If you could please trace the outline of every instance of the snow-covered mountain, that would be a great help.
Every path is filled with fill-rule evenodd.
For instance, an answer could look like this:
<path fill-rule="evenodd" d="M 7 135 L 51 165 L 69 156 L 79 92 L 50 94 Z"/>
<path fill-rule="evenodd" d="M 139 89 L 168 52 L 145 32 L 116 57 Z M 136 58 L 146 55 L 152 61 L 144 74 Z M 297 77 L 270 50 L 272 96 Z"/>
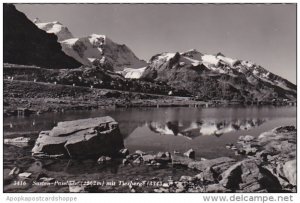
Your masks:
<path fill-rule="evenodd" d="M 64 52 L 75 59 L 79 62 L 85 65 L 96 65 L 94 66 L 103 65 L 109 69 L 113 69 L 117 71 L 123 70 L 125 68 L 134 68 L 132 69 L 143 67 L 147 65 L 146 61 L 141 60 L 124 44 L 119 44 L 109 39 L 106 35 L 94 34 L 84 37 L 79 37 L 81 38 L 74 37 L 67 27 L 56 21 L 54 22 L 42 23 L 39 19 L 35 19 L 34 22 L 40 29 L 44 30 L 49 33 L 53 33 L 57 36 L 60 43 Z"/>
<path fill-rule="evenodd" d="M 220 53 L 214 55 L 210 54 L 204 54 L 194 49 L 181 53 L 171 53 L 167 52 L 155 55 L 150 60 L 147 68 L 141 69 L 139 74 L 141 79 L 167 82 L 170 86 L 183 88 L 198 96 L 210 99 L 224 99 L 251 100 L 264 101 L 268 99 L 281 98 L 292 99 L 296 99 L 296 85 L 283 78 L 268 71 L 259 65 L 249 61 L 226 57 L 224 54 Z M 133 74 L 137 79 L 137 75 L 127 71 L 126 75 L 129 77 Z M 135 70 L 131 70 L 133 73 Z"/>
<path fill-rule="evenodd" d="M 180 53 L 179 52 L 173 53 L 166 52 L 155 55 L 150 59 L 148 63 L 137 58 L 135 54 L 125 45 L 117 44 L 105 35 L 94 34 L 84 37 L 74 37 L 67 27 L 56 21 L 47 23 L 42 23 L 37 18 L 34 22 L 39 28 L 44 30 L 49 33 L 53 33 L 57 36 L 60 43 L 65 54 L 72 57 L 82 64 L 90 66 L 100 66 L 103 68 L 116 71 L 129 79 L 144 79 L 148 81 L 163 82 L 173 88 L 184 90 L 203 99 L 250 101 L 270 101 L 278 98 L 296 100 L 296 86 L 283 78 L 268 71 L 259 65 L 249 61 L 228 57 L 221 53 L 215 54 L 210 54 L 202 53 L 194 49 Z"/>
<path fill-rule="evenodd" d="M 62 41 L 68 39 L 73 38 L 73 36 L 71 32 L 69 31 L 67 27 L 63 26 L 60 22 L 56 21 L 52 22 L 42 23 L 37 17 L 33 22 L 35 23 L 37 27 L 41 29 L 46 31 L 47 33 L 51 33 L 55 34 L 58 38 L 58 41 Z"/>
<path fill-rule="evenodd" d="M 139 60 L 131 50 L 125 45 L 121 45 L 114 42 L 110 39 L 104 35 L 93 34 L 86 37 L 78 38 L 73 38 L 61 41 L 61 43 L 63 50 L 67 55 L 71 56 L 82 63 L 86 65 L 108 64 L 113 67 L 114 70 L 122 70 L 125 68 L 137 68 L 145 66 L 146 62 Z"/>

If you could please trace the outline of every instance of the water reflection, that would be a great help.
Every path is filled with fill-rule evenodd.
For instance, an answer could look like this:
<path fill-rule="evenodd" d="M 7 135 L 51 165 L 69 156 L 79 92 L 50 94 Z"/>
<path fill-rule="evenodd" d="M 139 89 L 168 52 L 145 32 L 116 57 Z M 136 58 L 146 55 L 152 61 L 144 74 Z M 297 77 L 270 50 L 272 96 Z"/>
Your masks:
<path fill-rule="evenodd" d="M 206 135 L 211 135 L 220 136 L 226 133 L 242 130 L 248 130 L 260 126 L 267 120 L 265 119 L 252 118 L 254 119 L 247 119 L 225 120 L 204 120 L 188 122 L 173 121 L 163 122 L 157 122 L 155 121 L 144 124 L 153 132 L 165 135 L 183 136 L 189 139 L 193 139 L 199 136 Z"/>
<path fill-rule="evenodd" d="M 51 130 L 58 122 L 72 120 L 105 116 L 109 115 L 115 119 L 119 124 L 120 130 L 124 137 L 124 143 L 131 153 L 137 150 L 157 152 L 162 151 L 175 151 L 184 152 L 191 148 L 195 150 L 196 154 L 196 159 L 203 157 L 208 159 L 223 156 L 234 157 L 234 152 L 225 148 L 226 143 L 235 143 L 239 136 L 247 134 L 257 136 L 261 133 L 282 125 L 296 125 L 296 107 L 290 108 L 284 107 L 280 108 L 268 107 L 259 108 L 255 107 L 247 108 L 165 108 L 127 109 L 118 109 L 108 110 L 102 109 L 90 111 L 68 111 L 64 113 L 48 113 L 26 117 L 5 117 L 3 124 L 4 138 L 29 137 L 35 140 L 41 130 Z M 91 174 L 95 173 L 103 175 L 106 179 L 110 177 L 114 179 L 116 173 L 121 174 L 122 178 L 129 175 L 148 174 L 151 167 L 142 168 L 139 166 L 138 170 L 133 167 L 122 167 L 118 168 L 118 165 L 113 165 L 105 168 L 97 164 L 96 160 L 38 160 L 43 163 L 41 164 L 31 156 L 31 150 L 33 146 L 19 148 L 11 145 L 4 145 L 4 167 L 11 169 L 17 166 L 29 172 L 32 171 L 40 172 L 47 171 L 51 172 L 50 176 L 60 173 L 64 176 L 76 177 L 81 178 L 78 174 L 82 174 L 92 178 Z M 174 173 L 170 171 L 172 175 L 187 175 L 185 169 L 182 174 Z M 216 137 L 226 133 L 226 136 Z"/>

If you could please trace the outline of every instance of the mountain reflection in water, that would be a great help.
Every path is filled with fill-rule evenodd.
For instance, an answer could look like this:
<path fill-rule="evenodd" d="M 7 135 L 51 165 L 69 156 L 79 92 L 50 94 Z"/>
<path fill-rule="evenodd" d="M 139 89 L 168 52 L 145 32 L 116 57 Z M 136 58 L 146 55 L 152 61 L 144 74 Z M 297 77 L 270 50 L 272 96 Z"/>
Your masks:
<path fill-rule="evenodd" d="M 145 125 L 152 131 L 163 135 L 167 135 L 182 136 L 191 139 L 204 135 L 211 135 L 220 136 L 226 133 L 242 130 L 248 130 L 259 126 L 266 122 L 266 119 L 238 119 L 230 121 L 224 120 L 221 121 L 217 120 L 205 120 L 189 122 L 169 121 L 164 123 L 160 122 L 149 122 Z"/>

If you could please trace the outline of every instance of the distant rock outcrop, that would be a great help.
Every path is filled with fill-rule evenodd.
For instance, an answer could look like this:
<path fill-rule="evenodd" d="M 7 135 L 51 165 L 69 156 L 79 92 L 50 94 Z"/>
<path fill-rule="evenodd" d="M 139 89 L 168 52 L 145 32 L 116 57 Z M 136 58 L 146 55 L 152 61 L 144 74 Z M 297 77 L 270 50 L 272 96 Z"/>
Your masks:
<path fill-rule="evenodd" d="M 17 10 L 13 4 L 3 4 L 3 61 L 7 63 L 21 64 L 26 65 L 35 65 L 46 68 L 52 69 L 56 69 L 67 68 L 67 69 L 80 67 L 82 65 L 74 59 L 68 56 L 62 51 L 62 47 L 57 41 L 57 37 L 53 34 L 49 34 L 35 26 L 25 15 Z"/>

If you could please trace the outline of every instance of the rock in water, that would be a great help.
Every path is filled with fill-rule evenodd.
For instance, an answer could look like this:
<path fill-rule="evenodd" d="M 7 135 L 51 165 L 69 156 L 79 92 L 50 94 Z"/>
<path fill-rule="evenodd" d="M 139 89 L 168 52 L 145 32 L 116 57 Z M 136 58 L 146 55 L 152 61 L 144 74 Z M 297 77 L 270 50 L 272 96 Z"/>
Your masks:
<path fill-rule="evenodd" d="M 18 167 L 14 167 L 9 173 L 9 177 L 10 176 L 18 175 L 20 173 L 20 169 Z"/>
<path fill-rule="evenodd" d="M 184 153 L 184 157 L 185 155 L 186 157 L 194 159 L 195 157 L 195 151 L 193 149 L 189 149 L 188 151 Z"/>
<path fill-rule="evenodd" d="M 117 155 L 120 149 L 124 148 L 123 138 L 119 130 L 118 124 L 113 118 L 109 117 L 98 117 L 96 118 L 84 119 L 71 121 L 59 122 L 57 126 L 50 131 L 42 131 L 39 136 L 32 151 L 32 156 L 45 157 L 50 157 L 62 155 L 74 158 L 79 157 L 86 157 L 106 155 L 107 156 L 113 156 Z"/>
<path fill-rule="evenodd" d="M 129 155 L 129 150 L 126 148 L 122 149 L 119 151 L 119 156 L 124 158 L 125 157 L 128 155 Z"/>
<path fill-rule="evenodd" d="M 22 173 L 20 173 L 19 176 L 21 178 L 27 179 L 28 178 L 32 175 L 32 173 L 24 172 Z"/>
<path fill-rule="evenodd" d="M 112 162 L 112 159 L 110 157 L 104 156 L 102 156 L 97 160 L 98 164 L 107 164 Z"/>
<path fill-rule="evenodd" d="M 8 139 L 4 139 L 4 144 L 17 146 L 18 147 L 24 147 L 28 146 L 28 145 L 31 141 L 31 139 L 30 138 L 22 137 L 18 137 L 16 138 Z"/>

